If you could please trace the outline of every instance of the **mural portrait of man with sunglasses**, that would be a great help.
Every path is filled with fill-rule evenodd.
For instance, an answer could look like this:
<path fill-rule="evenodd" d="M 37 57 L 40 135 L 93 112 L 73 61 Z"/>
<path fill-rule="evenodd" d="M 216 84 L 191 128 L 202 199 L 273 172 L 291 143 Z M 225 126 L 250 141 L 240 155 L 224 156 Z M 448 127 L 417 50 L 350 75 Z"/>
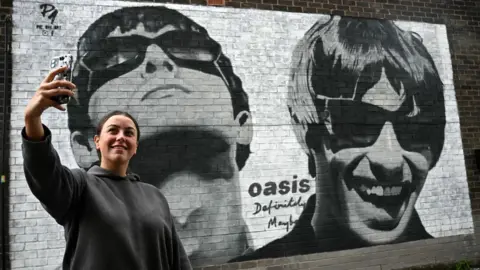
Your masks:
<path fill-rule="evenodd" d="M 425 229 L 414 206 L 430 171 L 436 164 L 443 149 L 446 123 L 443 84 L 431 56 L 416 33 L 402 30 L 391 21 L 332 16 L 328 22 L 317 22 L 304 36 L 297 45 L 293 54 L 287 104 L 291 119 L 293 131 L 309 158 L 309 172 L 316 180 L 316 194 L 311 196 L 293 230 L 286 235 L 245 256 L 232 260 L 241 261 L 340 250 L 433 238 Z"/>
<path fill-rule="evenodd" d="M 74 82 L 78 88 L 77 96 L 68 106 L 68 123 L 71 134 L 72 150 L 79 167 L 88 167 L 98 159 L 93 142 L 94 128 L 100 116 L 113 109 L 126 110 L 138 119 L 142 135 L 139 144 L 139 151 L 130 164 L 130 169 L 141 176 L 143 180 L 160 188 L 169 202 L 179 235 L 193 265 L 218 264 L 240 255 L 248 249 L 248 229 L 242 216 L 239 174 L 249 156 L 252 133 L 251 118 L 247 94 L 243 89 L 241 79 L 234 74 L 230 60 L 222 53 L 221 46 L 208 35 L 207 30 L 177 11 L 159 6 L 125 7 L 103 15 L 92 24 L 79 39 L 74 76 Z"/>

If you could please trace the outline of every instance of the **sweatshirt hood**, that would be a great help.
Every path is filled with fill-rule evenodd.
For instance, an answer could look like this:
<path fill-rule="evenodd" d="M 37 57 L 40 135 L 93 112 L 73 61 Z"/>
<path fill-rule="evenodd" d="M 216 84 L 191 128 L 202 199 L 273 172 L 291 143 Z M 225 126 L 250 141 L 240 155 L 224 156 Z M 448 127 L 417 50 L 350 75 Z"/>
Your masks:
<path fill-rule="evenodd" d="M 128 172 L 127 171 L 127 175 L 125 177 L 117 175 L 108 170 L 104 169 L 97 165 L 93 165 L 87 172 L 98 177 L 105 178 L 107 178 L 115 180 L 123 180 L 136 181 L 140 181 L 140 176 L 134 173 Z"/>

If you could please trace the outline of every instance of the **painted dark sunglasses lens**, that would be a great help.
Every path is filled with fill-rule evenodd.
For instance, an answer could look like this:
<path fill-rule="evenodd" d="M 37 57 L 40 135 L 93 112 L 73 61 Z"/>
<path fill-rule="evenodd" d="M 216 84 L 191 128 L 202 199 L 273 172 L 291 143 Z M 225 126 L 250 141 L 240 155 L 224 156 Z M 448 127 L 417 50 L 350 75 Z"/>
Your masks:
<path fill-rule="evenodd" d="M 380 111 L 376 107 L 365 104 L 343 100 L 329 100 L 328 105 L 328 109 L 330 120 L 331 129 L 333 137 L 339 148 L 358 147 L 362 147 L 367 146 L 375 141 L 385 120 Z"/>
<path fill-rule="evenodd" d="M 220 45 L 203 34 L 194 32 L 172 31 L 164 34 L 156 39 L 156 43 L 176 60 L 207 62 L 212 62 L 216 60 L 220 53 Z"/>
<path fill-rule="evenodd" d="M 405 105 L 396 111 L 389 111 L 374 105 L 362 102 L 346 100 L 328 100 L 328 106 L 329 118 L 334 146 L 337 150 L 342 149 L 356 147 L 365 147 L 373 145 L 378 138 L 386 122 L 389 121 L 392 123 L 398 143 L 406 150 L 417 151 L 429 147 L 429 137 L 433 136 L 432 131 L 434 127 L 428 119 L 419 115 L 411 117 L 407 116 L 409 112 Z"/>
<path fill-rule="evenodd" d="M 125 37 L 113 37 L 103 40 L 94 48 L 87 53 L 83 59 L 83 61 L 89 70 L 98 71 L 103 71 L 115 67 L 120 67 L 125 64 L 132 68 L 142 62 L 145 56 L 147 49 L 150 45 L 155 44 L 161 48 L 172 60 L 183 62 L 212 62 L 216 60 L 220 51 L 220 45 L 202 33 L 179 31 L 171 31 L 153 39 L 138 35 L 133 35 Z"/>

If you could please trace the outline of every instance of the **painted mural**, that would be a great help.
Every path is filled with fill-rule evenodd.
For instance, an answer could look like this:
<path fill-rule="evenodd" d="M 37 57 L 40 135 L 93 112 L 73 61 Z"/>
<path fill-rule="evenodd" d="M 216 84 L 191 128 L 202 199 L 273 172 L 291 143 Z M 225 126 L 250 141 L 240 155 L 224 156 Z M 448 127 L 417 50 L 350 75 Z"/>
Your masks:
<path fill-rule="evenodd" d="M 363 247 L 379 244 L 395 243 L 433 238 L 425 229 L 415 209 L 416 200 L 421 192 L 429 170 L 435 166 L 443 147 L 446 121 L 443 84 L 431 56 L 416 34 L 399 28 L 393 22 L 333 16 L 326 22 L 317 22 L 298 43 L 293 52 L 287 98 L 287 104 L 294 133 L 309 159 L 309 173 L 316 178 L 317 192 L 309 198 L 299 219 L 288 234 L 249 254 L 236 259 L 241 260 L 297 255 Z"/>
<path fill-rule="evenodd" d="M 49 58 L 70 52 L 75 56 L 74 83 L 79 87 L 75 98 L 68 104 L 66 113 L 51 110 L 42 121 L 54 132 L 53 140 L 65 166 L 87 168 L 99 161 L 93 142 L 95 124 L 106 112 L 116 109 L 127 110 L 138 119 L 142 135 L 137 155 L 132 161 L 130 170 L 140 175 L 142 180 L 156 186 L 165 194 L 175 219 L 175 225 L 194 266 L 341 250 L 472 233 L 473 228 L 446 30 L 443 25 L 365 19 L 313 14 L 300 14 L 253 10 L 109 1 L 95 5 L 60 1 L 45 3 L 15 1 L 14 15 L 12 119 L 21 120 L 25 101 L 48 70 Z M 28 189 L 21 175 L 21 161 L 14 161 L 11 196 L 27 196 L 40 211 L 33 219 L 35 226 L 46 227 L 46 236 L 38 235 L 36 242 L 45 242 L 45 250 L 57 251 L 43 264 L 53 269 L 62 263 L 63 231 L 42 209 Z M 17 214 L 13 205 L 11 229 L 19 228 L 27 217 Z M 21 121 L 12 121 L 12 135 L 18 134 L 23 126 Z M 13 248 L 12 254 L 24 254 L 26 250 Z M 24 20 L 25 14 L 36 14 Z"/>

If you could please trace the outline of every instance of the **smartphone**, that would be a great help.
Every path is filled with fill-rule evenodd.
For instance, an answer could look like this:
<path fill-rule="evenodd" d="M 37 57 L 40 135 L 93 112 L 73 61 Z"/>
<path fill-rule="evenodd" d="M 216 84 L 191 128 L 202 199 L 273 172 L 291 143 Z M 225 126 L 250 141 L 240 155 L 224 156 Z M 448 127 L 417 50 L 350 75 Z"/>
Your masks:
<path fill-rule="evenodd" d="M 68 67 L 64 72 L 60 73 L 55 76 L 54 80 L 67 80 L 71 82 L 73 74 L 72 70 L 74 61 L 73 55 L 69 54 L 64 54 L 66 55 L 61 55 L 53 57 L 50 64 L 50 69 L 54 69 L 65 66 L 69 66 Z M 65 95 L 59 95 L 61 96 L 56 96 L 52 97 L 52 101 L 53 100 L 60 104 L 65 104 L 69 102 L 70 101 L 70 97 Z"/>

